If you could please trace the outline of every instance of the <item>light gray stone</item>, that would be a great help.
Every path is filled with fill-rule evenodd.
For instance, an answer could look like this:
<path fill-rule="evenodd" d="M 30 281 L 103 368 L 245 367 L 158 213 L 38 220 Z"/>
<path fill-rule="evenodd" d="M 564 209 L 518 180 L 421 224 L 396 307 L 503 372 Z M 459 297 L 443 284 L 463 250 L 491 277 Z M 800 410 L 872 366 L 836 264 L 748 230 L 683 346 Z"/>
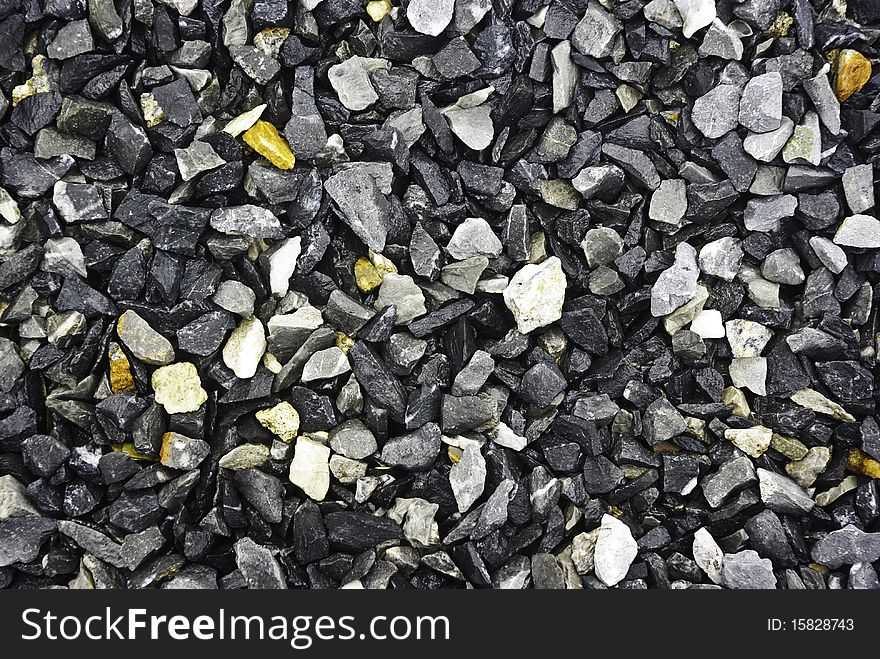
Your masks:
<path fill-rule="evenodd" d="M 661 273 L 651 290 L 651 314 L 655 317 L 666 316 L 692 299 L 697 293 L 697 282 L 700 271 L 697 265 L 697 254 L 695 249 L 686 242 L 677 244 L 674 264 Z"/>
<path fill-rule="evenodd" d="M 719 138 L 737 127 L 737 111 L 740 101 L 740 90 L 737 86 L 728 84 L 721 84 L 708 92 L 695 101 L 692 108 L 691 118 L 694 125 L 705 137 L 712 139 Z"/>
<path fill-rule="evenodd" d="M 779 72 L 775 71 L 752 77 L 743 90 L 739 108 L 739 122 L 742 126 L 755 133 L 765 133 L 777 130 L 781 126 L 782 116 L 782 95 L 783 89 L 782 78 Z"/>
<path fill-rule="evenodd" d="M 487 471 L 486 462 L 481 453 L 479 444 L 475 442 L 468 442 L 458 462 L 452 465 L 449 475 L 449 482 L 457 503 L 459 513 L 467 512 L 484 491 Z"/>
<path fill-rule="evenodd" d="M 571 37 L 572 45 L 581 53 L 588 56 L 599 58 L 609 56 L 613 50 L 615 37 L 622 30 L 622 25 L 618 19 L 607 11 L 595 0 L 590 0 L 584 15 L 575 27 Z"/>
<path fill-rule="evenodd" d="M 872 216 L 861 214 L 856 214 L 847 218 L 842 222 L 833 239 L 834 243 L 841 246 L 868 249 L 880 248 L 880 220 Z"/>

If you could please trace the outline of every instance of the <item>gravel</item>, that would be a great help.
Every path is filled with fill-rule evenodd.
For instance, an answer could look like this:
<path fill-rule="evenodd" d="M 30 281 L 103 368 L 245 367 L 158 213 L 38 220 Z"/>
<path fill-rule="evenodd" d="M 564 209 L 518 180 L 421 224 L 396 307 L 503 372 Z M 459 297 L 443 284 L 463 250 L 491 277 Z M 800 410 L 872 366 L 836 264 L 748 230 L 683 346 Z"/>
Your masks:
<path fill-rule="evenodd" d="M 873 63 L 880 16 L 869 4 L 692 0 L 515 2 L 505 7 L 480 0 L 244 2 L 10 3 L 0 26 L 0 380 L 0 587 L 255 588 L 762 588 L 880 588 L 880 428 L 876 422 L 880 246 L 874 170 L 880 143 Z"/>

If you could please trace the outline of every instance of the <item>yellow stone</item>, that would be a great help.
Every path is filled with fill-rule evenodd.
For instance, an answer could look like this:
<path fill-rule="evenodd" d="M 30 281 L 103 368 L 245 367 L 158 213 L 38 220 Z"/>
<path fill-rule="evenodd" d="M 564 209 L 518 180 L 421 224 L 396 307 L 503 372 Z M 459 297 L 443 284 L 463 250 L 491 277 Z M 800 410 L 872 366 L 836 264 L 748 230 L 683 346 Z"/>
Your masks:
<path fill-rule="evenodd" d="M 372 0 L 366 4 L 366 10 L 374 22 L 379 22 L 391 11 L 392 7 L 390 0 Z"/>
<path fill-rule="evenodd" d="M 23 99 L 36 93 L 35 87 L 32 78 L 23 83 L 14 87 L 12 93 L 12 104 L 14 108 Z"/>
<path fill-rule="evenodd" d="M 837 54 L 836 63 L 836 74 L 834 80 L 834 90 L 837 97 L 840 101 L 844 101 L 864 86 L 872 76 L 872 66 L 869 60 L 856 50 L 844 49 Z"/>
<path fill-rule="evenodd" d="M 880 479 L 880 462 L 872 458 L 857 448 L 853 448 L 848 455 L 847 468 L 853 472 L 874 479 Z"/>
<path fill-rule="evenodd" d="M 111 343 L 108 349 L 109 373 L 109 379 L 111 390 L 114 394 L 129 392 L 135 391 L 135 385 L 132 373 L 130 367 L 130 363 L 127 357 L 118 344 Z"/>
<path fill-rule="evenodd" d="M 243 134 L 244 141 L 255 151 L 264 157 L 279 169 L 288 170 L 293 168 L 295 163 L 295 157 L 288 144 L 279 134 L 274 125 L 266 121 L 259 120 Z"/>
<path fill-rule="evenodd" d="M 345 353 L 347 354 L 354 345 L 355 341 L 349 336 L 342 332 L 337 332 L 336 339 L 336 346 Z"/>
<path fill-rule="evenodd" d="M 156 369 L 151 376 L 151 383 L 154 390 L 156 403 L 162 404 L 168 414 L 196 412 L 207 400 L 208 396 L 206 391 L 202 388 L 199 374 L 194 364 L 187 362 L 179 362 Z"/>
<path fill-rule="evenodd" d="M 282 441 L 291 442 L 296 438 L 299 430 L 300 422 L 299 414 L 293 406 L 288 402 L 284 401 L 271 408 L 258 411 L 255 415 L 260 424 L 279 437 Z"/>
<path fill-rule="evenodd" d="M 131 442 L 124 443 L 117 443 L 111 444 L 112 451 L 124 453 L 135 460 L 148 461 L 156 461 L 155 457 L 139 452 Z"/>
<path fill-rule="evenodd" d="M 777 38 L 785 37 L 788 33 L 794 21 L 794 20 L 786 11 L 780 11 L 768 30 L 765 32 L 765 36 Z"/>
<path fill-rule="evenodd" d="M 140 99 L 141 107 L 145 122 L 148 127 L 153 127 L 164 121 L 165 117 L 164 111 L 151 93 L 142 93 Z"/>
<path fill-rule="evenodd" d="M 376 267 L 367 258 L 361 257 L 355 262 L 354 271 L 357 286 L 363 292 L 368 293 L 381 286 L 382 278 Z"/>
<path fill-rule="evenodd" d="M 452 463 L 458 463 L 463 455 L 463 449 L 453 446 L 448 446 L 447 451 L 448 456 Z"/>

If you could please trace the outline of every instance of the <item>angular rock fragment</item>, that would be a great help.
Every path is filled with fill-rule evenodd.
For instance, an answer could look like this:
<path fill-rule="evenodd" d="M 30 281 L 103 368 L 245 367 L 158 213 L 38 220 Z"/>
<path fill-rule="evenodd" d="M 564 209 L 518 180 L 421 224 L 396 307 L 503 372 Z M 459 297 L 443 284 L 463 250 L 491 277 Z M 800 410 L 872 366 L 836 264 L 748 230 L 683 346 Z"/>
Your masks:
<path fill-rule="evenodd" d="M 239 379 L 245 379 L 253 377 L 266 350 L 267 345 L 264 326 L 260 320 L 252 317 L 242 321 L 230 335 L 223 349 L 223 361 Z"/>
<path fill-rule="evenodd" d="M 582 54 L 598 58 L 610 56 L 616 35 L 622 29 L 622 25 L 613 15 L 608 13 L 596 0 L 590 0 L 585 13 L 574 29 L 571 40 L 573 46 Z"/>
<path fill-rule="evenodd" d="M 775 589 L 777 585 L 777 580 L 773 572 L 773 564 L 768 558 L 761 558 L 755 550 L 744 550 L 734 554 L 724 554 L 722 573 L 723 582 L 726 587 L 736 589 Z"/>
<path fill-rule="evenodd" d="M 537 328 L 551 324 L 562 317 L 562 304 L 564 303 L 567 280 L 558 257 L 551 257 L 539 265 L 529 264 L 520 269 L 511 279 L 503 294 L 504 302 L 514 315 L 520 333 L 527 334 Z"/>
<path fill-rule="evenodd" d="M 174 432 L 168 432 L 163 436 L 160 454 L 160 460 L 162 464 L 173 469 L 188 470 L 196 468 L 210 453 L 210 446 L 202 440 L 185 436 Z"/>
<path fill-rule="evenodd" d="M 166 365 L 174 361 L 175 353 L 172 344 L 163 336 L 157 332 L 142 318 L 134 311 L 130 310 L 121 315 L 117 323 L 117 333 L 121 341 L 132 353 L 136 359 L 148 364 L 160 366 Z"/>
<path fill-rule="evenodd" d="M 767 133 L 779 129 L 782 121 L 782 101 L 783 85 L 781 75 L 777 72 L 771 72 L 753 77 L 748 82 L 743 90 L 739 106 L 739 124 L 754 133 Z"/>
<path fill-rule="evenodd" d="M 339 208 L 343 219 L 357 236 L 372 250 L 380 253 L 384 248 L 387 231 L 386 218 L 390 216 L 391 210 L 387 201 L 377 188 L 374 179 L 360 168 L 343 170 L 327 179 L 324 184 L 328 193 Z"/>
<path fill-rule="evenodd" d="M 721 84 L 708 92 L 695 101 L 692 111 L 692 121 L 695 127 L 706 137 L 712 139 L 719 138 L 735 128 L 737 124 L 737 117 L 736 110 L 740 104 L 740 90 L 736 85 Z"/>
<path fill-rule="evenodd" d="M 193 364 L 188 362 L 180 362 L 160 367 L 153 372 L 151 382 L 155 395 L 156 403 L 161 404 L 168 414 L 196 412 L 208 398 L 207 392 L 203 388 L 198 372 Z"/>
<path fill-rule="evenodd" d="M 434 423 L 429 423 L 408 434 L 390 439 L 383 446 L 380 456 L 381 461 L 391 466 L 398 467 L 414 471 L 424 471 L 430 467 L 440 450 L 441 445 L 440 428 Z"/>
<path fill-rule="evenodd" d="M 306 437 L 299 437 L 296 441 L 293 458 L 290 464 L 289 473 L 289 481 L 300 488 L 310 498 L 317 501 L 323 500 L 329 491 L 330 483 L 329 464 L 330 450 L 327 446 Z"/>
<path fill-rule="evenodd" d="M 676 248 L 674 264 L 660 275 L 651 290 L 651 314 L 656 317 L 668 315 L 693 298 L 697 292 L 697 281 L 699 273 L 696 250 L 687 243 L 680 243 Z"/>
<path fill-rule="evenodd" d="M 595 574 L 607 586 L 613 586 L 619 583 L 626 575 L 638 552 L 638 547 L 628 526 L 611 515 L 605 514 L 602 518 L 594 554 Z"/>

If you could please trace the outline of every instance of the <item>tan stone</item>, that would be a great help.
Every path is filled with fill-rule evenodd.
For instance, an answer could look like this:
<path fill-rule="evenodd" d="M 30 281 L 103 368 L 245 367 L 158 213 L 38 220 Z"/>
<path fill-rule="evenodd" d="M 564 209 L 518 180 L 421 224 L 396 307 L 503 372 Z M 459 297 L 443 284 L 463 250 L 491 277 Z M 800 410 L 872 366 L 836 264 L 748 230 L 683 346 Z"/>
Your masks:
<path fill-rule="evenodd" d="M 299 414 L 296 410 L 289 402 L 283 401 L 273 407 L 256 412 L 255 416 L 261 425 L 277 436 L 285 442 L 291 442 L 296 439 L 299 430 L 300 422 Z"/>

